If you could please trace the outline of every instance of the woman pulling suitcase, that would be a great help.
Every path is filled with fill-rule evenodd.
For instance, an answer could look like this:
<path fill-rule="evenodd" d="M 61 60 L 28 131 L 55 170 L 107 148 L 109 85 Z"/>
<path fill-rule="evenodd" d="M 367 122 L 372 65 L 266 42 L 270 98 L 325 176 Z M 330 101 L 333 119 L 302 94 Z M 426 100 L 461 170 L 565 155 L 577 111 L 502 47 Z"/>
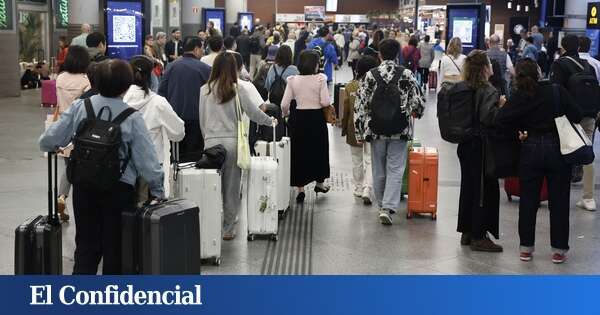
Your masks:
<path fill-rule="evenodd" d="M 566 163 L 561 154 L 558 133 L 554 119 L 564 114 L 573 124 L 582 121 L 582 113 L 567 91 L 561 85 L 554 85 L 549 82 L 539 82 L 541 71 L 536 62 L 530 59 L 523 59 L 516 64 L 516 89 L 507 103 L 497 114 L 496 123 L 502 126 L 522 131 L 519 172 L 521 191 L 519 214 L 520 258 L 523 262 L 532 260 L 534 250 L 536 218 L 540 200 L 540 192 L 545 178 L 547 178 L 550 215 L 550 235 L 553 254 L 552 259 L 554 263 L 563 263 L 566 259 L 566 253 L 569 248 L 569 222 L 571 166 Z"/>
<path fill-rule="evenodd" d="M 201 89 L 200 107 L 200 124 L 206 147 L 212 147 L 220 144 L 224 146 L 227 151 L 226 159 L 222 167 L 222 186 L 224 217 L 223 230 L 223 240 L 233 240 L 236 236 L 236 220 L 241 208 L 240 190 L 241 176 L 241 170 L 237 164 L 237 151 L 238 141 L 237 134 L 238 122 L 236 112 L 236 102 L 238 102 L 243 112 L 253 121 L 261 125 L 277 125 L 277 120 L 266 115 L 259 107 L 265 103 L 252 83 L 238 79 L 238 73 L 236 60 L 234 53 L 224 52 L 218 55 L 214 62 L 209 80 Z"/>
<path fill-rule="evenodd" d="M 40 149 L 45 152 L 52 152 L 67 145 L 74 138 L 75 147 L 71 155 L 67 172 L 73 185 L 73 202 L 76 227 L 74 265 L 73 274 L 96 274 L 101 258 L 103 262 L 103 274 L 122 274 L 121 241 L 121 213 L 135 208 L 135 197 L 134 186 L 138 177 L 142 177 L 149 185 L 152 199 L 164 199 L 163 173 L 156 156 L 155 150 L 141 114 L 132 109 L 121 99 L 133 82 L 133 75 L 130 65 L 120 60 L 110 60 L 98 64 L 95 78 L 100 95 L 93 96 L 88 99 L 75 101 L 39 139 Z M 111 135 L 119 134 L 120 138 L 111 139 Z M 114 143 L 118 144 L 118 150 L 114 150 Z"/>

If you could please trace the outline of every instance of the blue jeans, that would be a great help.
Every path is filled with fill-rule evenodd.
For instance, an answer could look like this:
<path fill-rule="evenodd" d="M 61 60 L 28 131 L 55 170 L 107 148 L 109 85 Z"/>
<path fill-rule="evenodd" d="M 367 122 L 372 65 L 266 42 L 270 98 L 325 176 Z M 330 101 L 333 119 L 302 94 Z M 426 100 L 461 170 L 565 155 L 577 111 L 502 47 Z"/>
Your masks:
<path fill-rule="evenodd" d="M 400 206 L 402 182 L 407 158 L 407 141 L 399 139 L 377 139 L 371 142 L 372 169 L 373 177 L 373 187 L 375 198 L 380 209 L 388 209 L 398 211 Z"/>

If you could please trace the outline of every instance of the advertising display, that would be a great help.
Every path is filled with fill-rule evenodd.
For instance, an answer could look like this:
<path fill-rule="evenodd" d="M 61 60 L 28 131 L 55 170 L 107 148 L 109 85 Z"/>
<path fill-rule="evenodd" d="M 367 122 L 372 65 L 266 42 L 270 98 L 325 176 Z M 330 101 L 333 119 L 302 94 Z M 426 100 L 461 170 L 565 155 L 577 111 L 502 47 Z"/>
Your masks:
<path fill-rule="evenodd" d="M 142 54 L 143 46 L 143 6 L 142 1 L 110 1 L 106 1 L 105 12 L 105 33 L 107 36 L 107 56 L 111 58 L 123 59 L 127 60 L 136 55 Z"/>
<path fill-rule="evenodd" d="M 252 31 L 254 27 L 254 13 L 248 12 L 240 12 L 242 13 L 238 13 L 238 26 L 239 24 L 241 30 L 247 29 L 250 31 Z"/>
<path fill-rule="evenodd" d="M 225 9 L 220 8 L 216 8 L 212 9 L 204 8 L 202 11 L 202 24 L 206 28 L 209 22 L 213 22 L 216 29 L 219 29 L 223 35 L 225 28 Z"/>
<path fill-rule="evenodd" d="M 179 0 L 169 0 L 168 11 L 169 9 L 169 27 L 180 27 L 180 4 Z"/>
<path fill-rule="evenodd" d="M 5 31 L 12 30 L 14 29 L 13 12 L 13 0 L 0 0 L 0 31 Z"/>
<path fill-rule="evenodd" d="M 600 2 L 596 2 L 592 3 L 588 3 L 587 16 L 587 24 L 586 22 L 587 29 L 600 29 L 599 17 L 600 11 Z"/>
<path fill-rule="evenodd" d="M 321 22 L 325 20 L 326 16 L 325 11 L 326 13 L 325 7 L 323 6 L 305 6 L 304 9 L 305 21 L 310 22 Z"/>
<path fill-rule="evenodd" d="M 56 16 L 56 26 L 54 27 L 61 29 L 65 29 L 68 27 L 69 23 L 69 7 L 68 0 L 55 0 L 54 5 L 54 9 Z"/>
<path fill-rule="evenodd" d="M 452 38 L 457 37 L 461 39 L 463 47 L 463 53 L 467 54 L 474 49 L 477 49 L 483 46 L 485 23 L 485 6 L 479 5 L 448 5 L 447 10 L 447 23 L 448 27 L 447 38 L 447 43 Z"/>

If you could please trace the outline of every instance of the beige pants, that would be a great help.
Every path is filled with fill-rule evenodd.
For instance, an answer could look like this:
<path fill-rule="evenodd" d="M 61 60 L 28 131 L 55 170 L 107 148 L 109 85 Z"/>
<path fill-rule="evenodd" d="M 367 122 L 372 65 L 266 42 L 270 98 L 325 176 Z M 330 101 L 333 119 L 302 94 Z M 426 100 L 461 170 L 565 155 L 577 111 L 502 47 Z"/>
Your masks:
<path fill-rule="evenodd" d="M 250 57 L 250 66 L 249 73 L 251 78 L 254 79 L 254 76 L 258 70 L 258 66 L 260 63 L 261 59 L 261 55 L 257 55 L 253 54 Z"/>
<path fill-rule="evenodd" d="M 583 166 L 583 194 L 582 199 L 593 199 L 594 197 L 595 180 L 594 167 L 593 163 L 588 165 Z M 584 117 L 580 123 L 587 135 L 593 142 L 595 130 L 596 122 L 595 118 Z"/>

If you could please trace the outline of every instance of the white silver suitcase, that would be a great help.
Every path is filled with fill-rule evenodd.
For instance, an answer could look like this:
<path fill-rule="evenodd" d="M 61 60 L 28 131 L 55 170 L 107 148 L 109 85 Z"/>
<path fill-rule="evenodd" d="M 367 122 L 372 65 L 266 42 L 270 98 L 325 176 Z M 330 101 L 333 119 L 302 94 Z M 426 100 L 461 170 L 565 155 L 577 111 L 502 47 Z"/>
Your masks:
<path fill-rule="evenodd" d="M 218 170 L 199 169 L 191 168 L 185 168 L 180 170 L 177 176 L 177 197 L 189 200 L 196 203 L 201 211 L 199 216 L 200 222 L 201 259 L 213 259 L 215 265 L 220 265 L 221 259 L 221 247 L 223 216 L 222 198 L 221 191 L 221 176 Z"/>
<path fill-rule="evenodd" d="M 283 219 L 290 206 L 290 195 L 291 191 L 290 187 L 291 179 L 291 141 L 289 137 L 283 137 L 280 141 L 276 143 L 276 154 L 278 162 L 276 197 L 275 195 L 276 203 L 276 207 L 279 212 L 279 218 Z M 255 151 L 258 156 L 271 156 L 272 148 L 271 144 L 265 141 L 257 141 L 255 145 Z"/>
<path fill-rule="evenodd" d="M 223 214 L 223 208 L 221 186 L 222 186 L 220 170 L 210 169 L 198 169 L 194 168 L 195 163 L 174 164 L 178 171 L 172 176 L 175 180 L 172 189 L 176 197 L 189 200 L 197 204 L 200 210 L 199 216 L 200 224 L 200 243 L 201 259 L 212 259 L 215 265 L 220 265 L 221 261 L 221 249 Z"/>
<path fill-rule="evenodd" d="M 247 218 L 248 232 L 247 237 L 248 241 L 253 241 L 256 236 L 270 236 L 272 240 L 278 240 L 278 212 L 276 200 L 277 190 L 277 174 L 279 166 L 277 159 L 277 152 L 275 151 L 274 157 L 267 157 L 259 156 L 251 157 L 250 164 L 250 168 L 247 176 L 245 201 L 247 209 Z M 274 140 L 275 138 L 275 128 L 273 128 Z M 276 144 L 273 141 L 272 145 Z"/>

